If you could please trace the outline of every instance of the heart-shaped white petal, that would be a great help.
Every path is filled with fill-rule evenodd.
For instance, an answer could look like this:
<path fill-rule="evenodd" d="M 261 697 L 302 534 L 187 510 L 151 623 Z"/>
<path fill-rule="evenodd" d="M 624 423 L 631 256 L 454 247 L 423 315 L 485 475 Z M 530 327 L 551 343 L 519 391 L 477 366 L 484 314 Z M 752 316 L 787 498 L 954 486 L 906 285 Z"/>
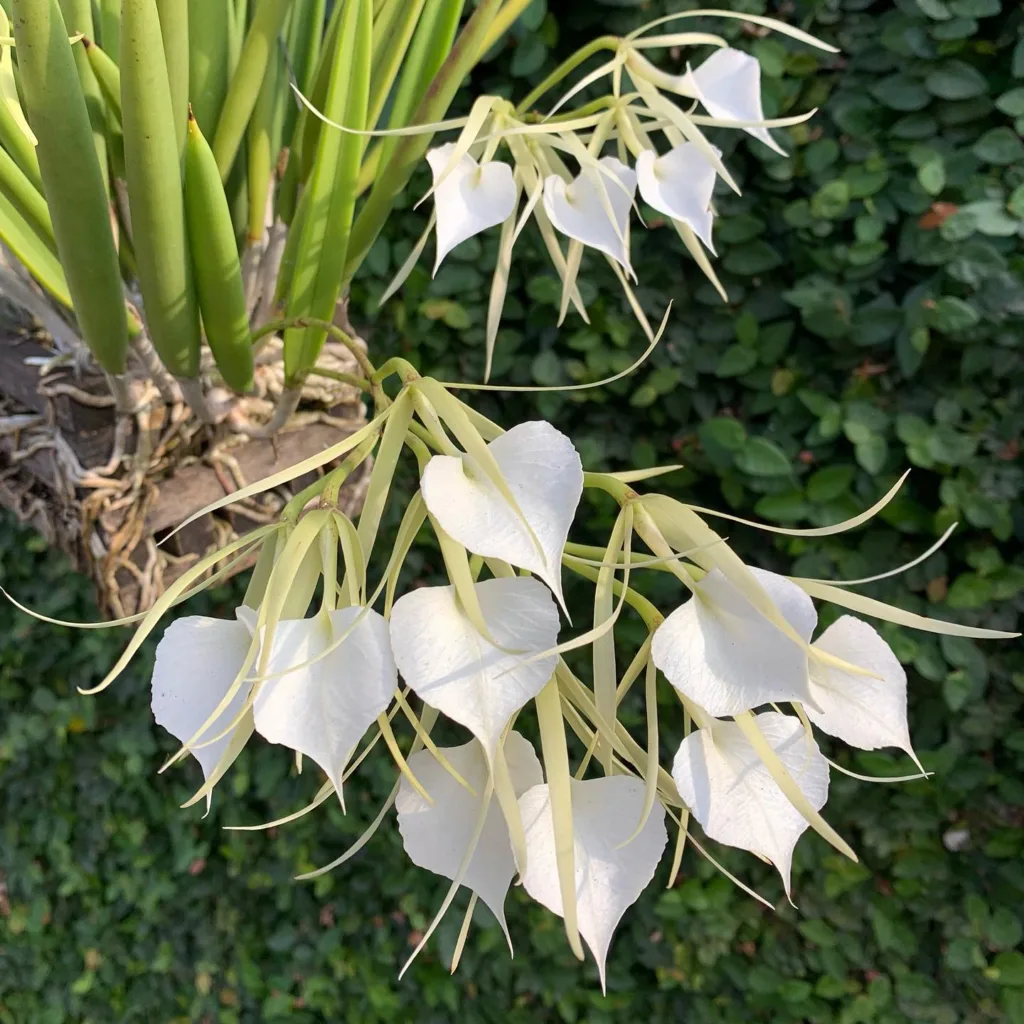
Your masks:
<path fill-rule="evenodd" d="M 680 692 L 716 717 L 734 715 L 772 701 L 814 701 L 809 689 L 807 652 L 755 609 L 741 592 L 716 568 L 697 586 L 695 595 L 668 617 L 655 634 L 651 652 L 657 666 Z M 804 591 L 785 577 L 752 567 L 751 571 L 796 634 L 809 642 L 817 621 L 812 601 Z"/>
<path fill-rule="evenodd" d="M 540 582 L 527 576 L 486 580 L 475 585 L 479 604 L 491 636 L 503 650 L 484 640 L 459 608 L 454 587 L 421 588 L 407 593 L 395 603 L 389 626 L 395 660 L 402 677 L 421 699 L 451 719 L 467 727 L 479 739 L 490 758 L 510 717 L 540 692 L 552 675 L 557 661 L 556 654 L 525 664 L 524 659 L 556 646 L 559 625 L 558 612 L 548 589 Z"/>
<path fill-rule="evenodd" d="M 409 757 L 409 768 L 435 802 L 431 807 L 403 776 L 396 801 L 399 828 L 407 854 L 416 865 L 454 881 L 474 834 L 482 811 L 481 802 L 490 773 L 484 749 L 475 738 L 466 745 L 441 749 L 450 764 L 478 794 L 475 798 L 426 750 Z M 496 798 L 492 794 L 476 848 L 462 881 L 489 906 L 509 939 L 504 910 L 505 899 L 516 869 L 508 828 Z M 514 790 L 517 796 L 542 782 L 542 768 L 530 742 L 512 730 L 505 739 L 504 750 Z"/>
<path fill-rule="evenodd" d="M 673 776 L 682 799 L 711 839 L 766 857 L 778 868 L 788 896 L 793 848 L 809 824 L 783 793 L 735 722 L 717 722 L 688 736 L 679 747 L 673 766 Z M 814 809 L 821 810 L 828 796 L 829 764 L 797 718 L 773 712 L 757 715 L 753 720 Z"/>
<path fill-rule="evenodd" d="M 733 121 L 764 121 L 761 95 L 759 62 L 749 54 L 730 48 L 723 48 L 717 50 L 692 72 L 689 81 L 696 85 L 700 101 L 711 116 L 718 119 Z M 787 155 L 764 127 L 749 127 L 746 131 L 781 155 Z"/>
<path fill-rule="evenodd" d="M 623 775 L 571 782 L 575 874 L 579 931 L 595 958 L 604 989 L 606 958 L 615 929 L 624 914 L 651 881 L 668 841 L 664 809 L 657 803 L 639 833 L 628 843 L 643 813 L 645 788 L 642 781 Z M 535 786 L 518 800 L 526 836 L 527 865 L 522 884 L 531 896 L 560 917 L 563 913 L 548 785 Z"/>
<path fill-rule="evenodd" d="M 250 631 L 243 622 L 198 616 L 190 616 L 174 620 L 166 630 L 157 648 L 152 681 L 152 709 L 157 722 L 183 743 L 187 742 L 206 721 L 225 697 L 243 665 L 251 643 Z M 232 741 L 248 737 L 252 730 L 252 714 L 247 714 L 234 731 L 207 745 L 198 746 L 191 752 L 200 764 L 206 780 L 211 777 Z M 245 702 L 251 689 L 251 682 L 245 681 L 227 707 L 196 741 L 201 744 L 217 736 L 235 719 Z"/>
<path fill-rule="evenodd" d="M 586 168 L 570 184 L 554 174 L 544 181 L 543 205 L 549 219 L 558 230 L 569 237 L 603 252 L 618 262 L 623 268 L 632 273 L 629 257 L 628 234 L 629 218 L 637 183 L 636 173 L 617 159 L 609 156 L 597 161 L 610 175 L 594 168 Z"/>
<path fill-rule="evenodd" d="M 359 739 L 389 705 L 397 686 L 397 670 L 391 653 L 387 623 L 380 614 L 370 609 L 335 650 L 313 662 L 363 613 L 361 608 L 346 608 L 311 618 L 283 621 L 276 627 L 266 668 L 267 679 L 262 682 L 254 702 L 255 728 L 264 738 L 305 754 L 324 770 L 340 794 L 344 769 Z"/>
<path fill-rule="evenodd" d="M 693 142 L 683 142 L 661 157 L 647 149 L 636 158 L 636 170 L 640 194 L 646 203 L 663 214 L 687 224 L 713 253 L 712 230 L 713 217 L 710 207 L 717 172 Z"/>
<path fill-rule="evenodd" d="M 816 660 L 812 654 L 810 662 L 811 692 L 820 711 L 807 707 L 806 712 L 811 721 L 825 732 L 861 749 L 870 750 L 891 746 L 900 748 L 914 757 L 907 721 L 907 681 L 905 671 L 889 646 L 872 626 L 851 616 L 842 616 L 821 635 L 812 647 L 872 673 L 868 676 L 845 671 L 840 667 Z"/>
<path fill-rule="evenodd" d="M 437 254 L 434 269 L 435 273 L 446 255 L 456 246 L 477 234 L 506 220 L 514 213 L 517 195 L 511 166 L 502 162 L 492 161 L 480 166 L 470 155 L 464 155 L 438 186 L 437 181 L 449 163 L 455 144 L 450 143 L 430 150 L 426 155 L 433 174 L 435 193 Z"/>
<path fill-rule="evenodd" d="M 567 536 L 583 491 L 583 471 L 580 458 L 570 439 L 542 420 L 522 423 L 490 442 L 489 448 L 534 536 L 524 527 L 517 514 L 490 480 L 468 457 L 436 456 L 429 461 L 421 480 L 421 491 L 428 509 L 446 533 L 470 551 L 481 556 L 497 558 L 531 572 L 548 583 L 562 604 L 561 559 Z"/>

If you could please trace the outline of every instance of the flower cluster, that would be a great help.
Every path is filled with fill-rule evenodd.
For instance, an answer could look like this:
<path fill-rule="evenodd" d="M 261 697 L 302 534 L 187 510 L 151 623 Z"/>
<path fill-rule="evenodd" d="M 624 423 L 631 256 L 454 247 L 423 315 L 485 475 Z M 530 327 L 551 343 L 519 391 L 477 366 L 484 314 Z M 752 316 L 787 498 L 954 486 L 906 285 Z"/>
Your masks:
<path fill-rule="evenodd" d="M 746 566 L 694 506 L 633 486 L 664 471 L 586 474 L 571 440 L 545 421 L 525 422 L 505 432 L 456 398 L 450 388 L 393 359 L 404 385 L 365 429 L 285 476 L 342 458 L 341 465 L 294 499 L 280 520 L 193 568 L 162 597 L 100 689 L 118 676 L 165 609 L 188 596 L 204 572 L 260 551 L 246 599 L 232 620 L 190 616 L 172 622 L 159 644 L 151 687 L 155 719 L 176 737 L 201 766 L 205 780 L 190 803 L 206 800 L 253 733 L 315 762 L 326 779 L 307 813 L 335 793 L 344 808 L 345 784 L 382 738 L 397 768 L 393 792 L 366 834 L 319 875 L 361 850 L 394 805 L 404 846 L 414 863 L 451 880 L 450 892 L 416 952 L 425 944 L 462 886 L 472 892 L 460 949 L 477 899 L 485 901 L 507 933 L 503 904 L 516 876 L 530 896 L 564 919 L 569 942 L 580 957 L 586 942 L 604 979 L 606 957 L 617 922 L 659 870 L 672 824 L 677 832 L 670 885 L 688 838 L 702 856 L 712 857 L 692 834 L 692 817 L 710 840 L 750 851 L 776 865 L 788 896 L 793 846 L 809 826 L 849 857 L 855 854 L 822 817 L 833 765 L 818 748 L 820 732 L 862 749 L 895 747 L 914 757 L 907 724 L 905 672 L 882 636 L 863 620 L 845 614 L 816 637 L 815 599 L 904 626 L 973 637 L 1009 636 L 917 616 L 857 594 L 853 584 L 790 578 Z M 402 450 L 419 461 L 419 488 L 409 500 L 387 565 L 372 592 L 367 567 Z M 427 522 L 441 549 L 449 583 L 398 592 L 398 575 L 416 537 Z M 602 490 L 618 503 L 619 513 L 605 548 L 568 541 L 586 489 Z M 593 624 L 564 640 L 564 571 L 594 582 Z M 335 507 L 339 485 L 371 452 L 375 457 L 365 509 L 354 524 Z M 625 614 L 639 615 L 649 635 L 627 669 L 618 667 L 614 628 Z M 618 706 L 642 676 L 648 724 L 642 743 L 618 721 Z M 679 603 L 665 615 L 642 594 L 647 571 L 671 573 L 679 583 Z M 468 742 L 439 748 L 430 735 L 440 715 L 466 729 Z M 784 533 L 819 536 L 858 526 L 893 499 L 899 483 L 870 510 L 837 527 Z M 659 723 L 657 692 L 660 672 L 678 698 L 678 713 Z M 540 752 L 517 726 L 532 708 L 539 730 Z M 575 672 L 564 656 L 589 647 L 591 672 Z M 675 737 L 670 769 L 662 767 L 661 728 Z M 404 745 L 392 723 L 398 714 L 410 724 L 411 740 Z M 573 764 L 570 733 L 586 753 Z M 281 475 L 239 493 L 281 484 Z"/>
<path fill-rule="evenodd" d="M 794 845 L 809 826 L 849 858 L 856 854 L 823 818 L 833 764 L 817 745 L 821 733 L 860 749 L 897 748 L 913 760 L 921 777 L 907 723 L 907 675 L 882 635 L 861 618 L 845 613 L 817 635 L 816 601 L 904 627 L 982 639 L 1014 636 L 923 617 L 864 596 L 855 587 L 876 579 L 835 582 L 789 577 L 746 566 L 707 520 L 717 514 L 638 486 L 675 468 L 586 474 L 572 441 L 548 422 L 526 422 L 505 431 L 455 396 L 459 386 L 424 377 L 399 357 L 376 369 L 364 355 L 365 385 L 377 408 L 373 421 L 332 448 L 206 507 L 195 518 L 325 467 L 333 467 L 289 502 L 279 519 L 197 563 L 176 581 L 142 620 L 122 657 L 94 693 L 116 680 L 165 612 L 256 555 L 245 601 L 230 620 L 191 616 L 173 622 L 159 644 L 152 682 L 153 715 L 183 745 L 171 762 L 192 754 L 205 778 L 189 804 L 206 801 L 254 733 L 316 763 L 326 778 L 313 801 L 275 826 L 312 811 L 335 794 L 344 809 L 346 784 L 382 739 L 395 767 L 395 786 L 371 826 L 351 848 L 307 878 L 337 867 L 363 848 L 394 807 L 404 847 L 414 863 L 452 881 L 442 906 L 409 961 L 422 949 L 463 886 L 472 893 L 453 961 L 458 962 L 478 899 L 490 908 L 510 939 L 503 909 L 512 880 L 564 921 L 568 943 L 581 960 L 589 947 L 602 979 L 615 926 L 659 870 L 674 827 L 671 886 L 688 843 L 718 866 L 694 833 L 751 852 L 776 866 L 788 897 Z M 616 268 L 629 295 L 629 221 L 635 193 L 672 219 L 684 241 L 711 244 L 713 183 L 728 174 L 699 127 L 727 123 L 772 144 L 761 112 L 757 64 L 713 37 L 681 34 L 615 41 L 613 58 L 569 93 L 611 74 L 613 97 L 570 115 L 533 124 L 493 97 L 477 102 L 457 142 L 431 151 L 439 261 L 457 244 L 489 226 L 502 224 L 502 244 L 491 309 L 499 313 L 511 248 L 527 217 L 534 216 L 564 283 L 563 307 L 579 303 L 575 280 L 584 246 L 600 250 Z M 419 475 L 379 579 L 373 555 L 399 461 L 412 455 Z M 577 544 L 568 539 L 587 489 L 611 496 L 619 511 L 605 546 Z M 403 565 L 422 530 L 430 527 L 449 582 L 398 592 Z M 680 76 L 668 76 L 645 59 L 644 48 L 699 42 L 718 47 L 709 59 Z M 566 571 L 593 584 L 592 622 L 570 630 L 562 581 Z M 339 487 L 372 456 L 364 507 L 355 523 L 338 509 Z M 872 507 L 845 523 L 808 530 L 763 527 L 789 536 L 821 537 L 859 527 L 896 496 L 901 480 Z M 647 635 L 627 667 L 618 664 L 617 627 L 626 615 L 640 618 Z M 639 740 L 619 720 L 619 707 L 642 678 L 646 732 Z M 650 572 L 669 573 L 677 585 L 675 607 L 660 609 L 643 593 Z M 430 737 L 441 715 L 466 731 L 466 743 L 442 748 Z M 676 712 L 659 722 L 659 677 L 677 698 Z M 665 93 L 696 99 L 707 116 L 677 109 Z M 671 146 L 660 156 L 649 139 L 660 131 Z M 515 166 L 493 159 L 499 145 L 507 145 Z M 561 153 L 578 160 L 580 174 L 569 174 Z M 671 758 L 662 756 L 662 731 L 672 738 Z M 601 153 L 609 141 L 620 146 L 619 157 Z M 554 231 L 571 239 L 564 253 Z"/>
<path fill-rule="evenodd" d="M 424 250 L 432 229 L 436 237 L 435 273 L 452 249 L 488 228 L 501 227 L 498 262 L 493 279 L 487 329 L 487 379 L 503 304 L 513 246 L 529 220 L 534 219 L 562 286 L 561 319 L 572 306 L 585 321 L 589 317 L 576 284 L 584 248 L 601 253 L 611 265 L 649 337 L 654 336 L 631 290 L 630 221 L 637 197 L 668 220 L 695 261 L 724 299 L 725 294 L 707 254 L 713 254 L 714 190 L 719 179 L 736 192 L 740 190 L 703 130 L 709 128 L 741 129 L 779 153 L 785 153 L 768 130 L 803 123 L 815 112 L 766 121 L 762 107 L 759 64 L 753 56 L 729 47 L 724 39 L 704 33 L 647 34 L 650 30 L 686 14 L 660 19 L 624 38 L 602 40 L 614 55 L 572 87 L 543 119 L 529 114 L 532 105 L 590 52 L 573 57 L 518 106 L 496 96 L 481 96 L 466 119 L 423 128 L 462 126 L 458 140 L 437 146 L 426 154 L 433 178 L 434 213 L 421 239 L 384 294 L 383 302 L 403 284 Z M 713 47 L 711 55 L 679 76 L 662 71 L 644 55 L 654 48 Z M 559 113 L 570 99 L 607 76 L 612 82 L 611 93 L 569 113 Z M 833 49 L 815 38 L 768 19 L 762 21 L 820 49 Z M 498 158 L 503 149 L 511 162 Z"/>

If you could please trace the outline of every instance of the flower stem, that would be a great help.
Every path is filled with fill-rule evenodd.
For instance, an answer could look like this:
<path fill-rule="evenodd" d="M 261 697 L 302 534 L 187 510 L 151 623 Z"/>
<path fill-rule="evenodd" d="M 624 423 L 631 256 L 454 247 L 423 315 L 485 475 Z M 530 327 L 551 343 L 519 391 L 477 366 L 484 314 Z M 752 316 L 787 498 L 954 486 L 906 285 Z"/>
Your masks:
<path fill-rule="evenodd" d="M 542 97 L 591 56 L 602 50 L 616 50 L 620 43 L 619 37 L 608 35 L 594 40 L 569 57 L 520 102 L 516 109 L 517 114 L 525 113 Z"/>

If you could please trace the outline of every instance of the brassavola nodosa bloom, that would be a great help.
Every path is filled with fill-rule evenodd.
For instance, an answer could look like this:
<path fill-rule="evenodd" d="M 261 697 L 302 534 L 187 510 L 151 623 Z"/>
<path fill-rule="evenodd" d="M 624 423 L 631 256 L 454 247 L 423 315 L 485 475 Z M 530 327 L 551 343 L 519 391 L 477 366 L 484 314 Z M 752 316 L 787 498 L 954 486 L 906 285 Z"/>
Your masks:
<path fill-rule="evenodd" d="M 395 358 L 366 370 L 375 413 L 369 425 L 316 457 L 201 510 L 206 513 L 317 470 L 324 474 L 296 497 L 277 522 L 247 542 L 261 553 L 250 591 L 233 618 L 179 618 L 163 634 L 152 679 L 154 716 L 200 761 L 206 800 L 244 743 L 262 739 L 315 762 L 321 787 L 301 815 L 353 785 L 364 759 L 383 748 L 393 764 L 393 790 L 364 836 L 315 875 L 338 866 L 364 848 L 394 806 L 403 843 L 413 862 L 452 881 L 448 894 L 415 955 L 464 887 L 472 893 L 457 960 L 478 898 L 490 906 L 510 941 L 503 907 L 512 884 L 562 918 L 568 942 L 581 959 L 589 948 L 603 985 L 612 936 L 621 918 L 654 878 L 674 876 L 664 857 L 670 835 L 710 857 L 690 830 L 772 861 L 789 896 L 793 849 L 809 827 L 848 857 L 856 854 L 825 818 L 831 764 L 817 743 L 820 733 L 860 749 L 895 748 L 914 758 L 907 718 L 906 675 L 885 638 L 859 616 L 939 633 L 992 639 L 1013 636 L 918 616 L 859 595 L 858 583 L 800 579 L 746 565 L 709 521 L 715 514 L 649 488 L 664 470 L 587 473 L 573 441 L 555 425 L 536 419 L 504 429 L 458 397 L 460 391 Z M 586 78 L 612 80 L 612 93 L 587 110 L 534 118 L 503 100 L 477 101 L 458 138 L 430 151 L 438 263 L 458 244 L 487 229 L 500 229 L 501 247 L 487 334 L 496 326 L 512 245 L 531 218 L 564 284 L 563 306 L 583 310 L 575 284 L 588 248 L 610 259 L 628 292 L 635 196 L 671 220 L 699 262 L 713 243 L 713 189 L 729 175 L 703 129 L 736 128 L 769 143 L 755 61 L 723 45 L 682 75 L 667 75 L 643 56 L 651 48 L 700 43 L 639 34 L 616 42 L 611 60 Z M 163 614 L 248 548 L 241 541 L 204 561 L 148 615 L 105 685 L 113 681 Z M 372 455 L 366 504 L 356 523 L 338 511 L 338 486 Z M 614 522 L 602 545 L 573 542 L 593 525 L 591 496 L 613 504 Z M 832 528 L 776 531 L 812 539 L 860 526 L 893 499 L 898 483 L 864 513 Z M 635 736 L 618 709 L 642 678 L 647 730 Z M 408 555 L 425 537 L 432 577 L 407 580 Z M 659 608 L 645 593 L 645 576 L 670 573 L 673 587 Z M 386 550 L 377 536 L 386 507 L 399 507 L 401 522 Z M 629 665 L 619 664 L 626 621 L 643 637 Z M 439 746 L 431 735 L 443 715 L 463 742 Z M 849 611 L 820 632 L 816 602 Z M 576 603 L 592 605 L 593 623 L 569 622 Z M 400 462 L 416 475 L 408 489 L 395 483 Z M 587 596 L 579 603 L 564 586 L 570 575 Z M 706 113 L 698 115 L 672 97 L 694 99 Z M 675 703 L 659 710 L 659 691 Z"/>

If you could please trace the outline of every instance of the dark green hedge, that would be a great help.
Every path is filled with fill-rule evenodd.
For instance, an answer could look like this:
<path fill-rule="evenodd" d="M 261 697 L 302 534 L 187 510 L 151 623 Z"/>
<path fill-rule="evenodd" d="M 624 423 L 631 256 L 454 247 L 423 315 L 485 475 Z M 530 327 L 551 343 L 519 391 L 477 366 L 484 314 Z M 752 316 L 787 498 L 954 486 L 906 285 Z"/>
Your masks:
<path fill-rule="evenodd" d="M 678 886 L 664 891 L 664 872 L 626 919 L 610 956 L 608 999 L 600 997 L 593 966 L 574 963 L 557 920 L 513 893 L 509 917 L 518 955 L 510 963 L 499 930 L 480 913 L 456 979 L 445 968 L 461 915 L 456 912 L 401 984 L 396 970 L 439 901 L 445 884 L 408 866 L 392 827 L 345 869 L 314 884 L 293 884 L 291 875 L 334 857 L 368 821 L 390 784 L 382 761 L 349 790 L 349 819 L 332 806 L 273 835 L 222 832 L 221 825 L 268 820 L 302 805 L 317 780 L 294 776 L 283 750 L 253 746 L 228 777 L 208 818 L 177 810 L 197 780 L 191 768 L 154 775 L 171 741 L 150 722 L 145 663 L 98 699 L 78 696 L 115 658 L 122 636 L 66 633 L 28 620 L 0 607 L 0 872 L 0 1022 L 219 1021 L 837 1021 L 1024 1021 L 1024 719 L 1024 661 L 1018 648 L 886 631 L 911 673 L 911 728 L 931 781 L 877 787 L 835 775 L 827 814 L 863 855 L 854 866 L 809 835 L 796 851 L 794 908 L 769 914 L 689 853 Z M 481 403 L 508 424 L 539 412 L 574 434 L 589 467 L 686 463 L 665 485 L 675 493 L 786 524 L 828 523 L 868 504 L 910 466 L 910 483 L 877 523 L 841 540 L 772 542 L 739 526 L 727 533 L 750 561 L 812 575 L 857 577 L 885 569 L 923 550 L 954 520 L 962 524 L 946 548 L 900 579 L 867 589 L 910 608 L 1005 629 L 1019 626 L 1024 576 L 1021 482 L 1024 163 L 1024 48 L 1020 7 L 1005 0 L 831 0 L 780 4 L 786 18 L 838 42 L 838 58 L 729 25 L 722 31 L 762 60 L 769 115 L 823 106 L 811 124 L 782 134 L 792 155 L 781 159 L 754 142 L 721 138 L 745 196 L 720 195 L 719 266 L 732 301 L 723 306 L 661 225 L 635 231 L 634 260 L 652 316 L 676 303 L 665 342 L 642 373 L 603 392 Z M 593 323 L 556 330 L 557 284 L 527 237 L 517 256 L 495 378 L 517 383 L 593 380 L 628 365 L 643 341 L 599 260 L 585 263 Z M 428 372 L 480 376 L 487 279 L 495 240 L 459 249 L 432 284 L 425 266 L 377 319 L 374 347 L 401 351 Z M 587 35 L 627 29 L 664 11 L 659 2 L 539 0 L 509 45 L 479 73 L 477 87 L 526 88 Z M 1 582 L 44 613 L 89 617 L 88 588 L 29 533 L 0 526 Z M 354 299 L 366 315 L 425 221 L 410 209 L 397 216 Z M 767 866 L 726 850 L 723 860 L 774 900 L 782 895 Z M 860 773 L 900 774 L 905 759 L 836 753 Z M 665 747 L 679 740 L 672 702 L 665 701 Z M 428 549 L 411 568 L 425 577 L 438 569 Z M 598 536 L 609 510 L 594 504 L 587 517 Z M 196 606 L 226 606 L 233 594 L 223 589 Z M 668 608 L 679 595 L 666 588 L 652 593 Z"/>

